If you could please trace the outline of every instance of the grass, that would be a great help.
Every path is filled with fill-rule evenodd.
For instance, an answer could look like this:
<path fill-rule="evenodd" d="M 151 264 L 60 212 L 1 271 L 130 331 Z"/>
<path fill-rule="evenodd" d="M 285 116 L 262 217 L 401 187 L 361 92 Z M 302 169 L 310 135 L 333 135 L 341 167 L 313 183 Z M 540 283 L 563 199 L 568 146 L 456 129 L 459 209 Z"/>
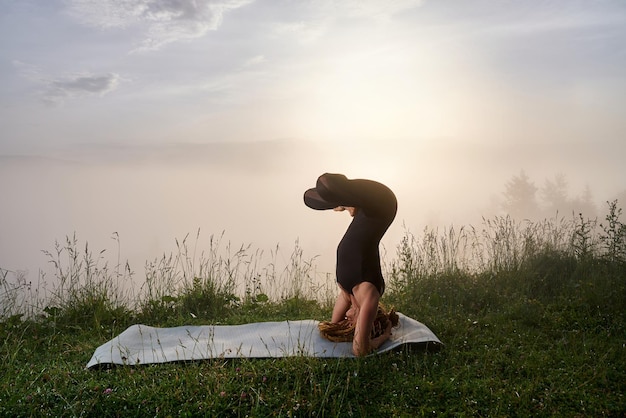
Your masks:
<path fill-rule="evenodd" d="M 177 254 L 147 263 L 145 284 L 136 293 L 120 286 L 134 274 L 118 264 L 110 269 L 87 249 L 80 251 L 73 237 L 49 253 L 63 286 L 42 292 L 1 269 L 0 376 L 0 416 L 400 416 L 626 416 L 626 366 L 626 233 L 616 204 L 610 204 L 605 223 L 579 217 L 532 222 L 516 222 L 507 217 L 485 220 L 481 228 L 426 230 L 418 236 L 407 232 L 394 257 L 386 263 L 388 290 L 382 301 L 427 324 L 446 345 L 438 352 L 404 351 L 357 359 L 323 359 L 309 358 L 216 360 L 189 363 L 120 367 L 97 371 L 84 369 L 95 348 L 136 322 L 165 327 L 184 324 L 230 324 L 289 319 L 328 319 L 332 308 L 328 292 L 317 287 L 313 262 L 304 260 L 298 245 L 283 270 L 278 268 L 274 251 L 269 265 L 260 267 L 249 247 L 232 250 L 213 239 L 208 254 L 197 257 L 184 239 Z"/>

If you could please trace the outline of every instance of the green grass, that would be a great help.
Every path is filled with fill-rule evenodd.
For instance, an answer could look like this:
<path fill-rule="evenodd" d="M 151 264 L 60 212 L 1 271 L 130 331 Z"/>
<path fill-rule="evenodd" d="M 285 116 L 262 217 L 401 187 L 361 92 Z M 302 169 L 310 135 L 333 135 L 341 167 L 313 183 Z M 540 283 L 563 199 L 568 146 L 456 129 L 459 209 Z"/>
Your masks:
<path fill-rule="evenodd" d="M 446 345 L 438 352 L 404 351 L 357 359 L 323 359 L 307 358 L 222 360 L 90 370 L 84 369 L 95 348 L 136 322 L 159 326 L 218 323 L 229 324 L 288 319 L 328 319 L 332 308 L 330 302 L 306 285 L 312 268 L 296 249 L 285 277 L 273 272 L 268 283 L 299 281 L 278 297 L 269 297 L 259 284 L 259 275 L 226 257 L 191 263 L 184 250 L 168 262 L 153 264 L 150 289 L 131 298 L 114 284 L 130 272 L 97 267 L 86 249 L 81 260 L 73 249 L 74 265 L 57 273 L 66 276 L 65 289 L 51 291 L 52 295 L 27 305 L 20 293 L 26 287 L 9 283 L 9 272 L 1 271 L 3 313 L 0 329 L 0 416 L 328 416 L 495 416 L 626 416 L 626 259 L 623 252 L 626 235 L 619 221 L 608 229 L 598 223 L 580 218 L 570 221 L 552 220 L 541 223 L 516 223 L 507 218 L 486 220 L 482 228 L 424 232 L 420 237 L 407 233 L 394 258 L 386 263 L 389 288 L 382 301 L 427 324 Z M 68 248 L 77 248 L 71 239 L 53 257 L 64 260 Z M 242 295 L 234 291 L 238 281 L 245 284 Z M 620 214 L 614 206 L 606 218 Z"/>

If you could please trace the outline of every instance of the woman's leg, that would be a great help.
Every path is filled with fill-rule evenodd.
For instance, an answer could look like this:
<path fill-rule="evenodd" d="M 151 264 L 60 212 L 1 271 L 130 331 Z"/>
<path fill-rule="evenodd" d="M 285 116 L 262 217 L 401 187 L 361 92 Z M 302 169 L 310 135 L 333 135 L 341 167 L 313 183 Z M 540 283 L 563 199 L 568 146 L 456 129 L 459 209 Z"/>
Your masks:
<path fill-rule="evenodd" d="M 356 207 L 364 211 L 370 216 L 389 218 L 394 219 L 397 207 L 397 202 L 394 194 L 388 187 L 382 184 L 371 180 L 359 179 L 350 180 L 341 174 L 334 174 L 326 173 L 318 178 L 316 190 L 321 198 L 338 206 Z"/>

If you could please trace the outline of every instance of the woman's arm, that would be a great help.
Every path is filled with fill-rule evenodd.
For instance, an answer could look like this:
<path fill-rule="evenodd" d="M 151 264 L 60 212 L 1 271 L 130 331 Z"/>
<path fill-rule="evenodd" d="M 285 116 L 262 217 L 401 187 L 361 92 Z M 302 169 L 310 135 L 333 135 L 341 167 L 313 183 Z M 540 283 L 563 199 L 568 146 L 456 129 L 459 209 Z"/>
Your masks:
<path fill-rule="evenodd" d="M 334 307 L 332 315 L 331 322 L 335 323 L 339 323 L 341 321 L 345 319 L 346 312 L 347 312 L 351 305 L 351 301 L 349 295 L 342 289 L 340 289 Z"/>

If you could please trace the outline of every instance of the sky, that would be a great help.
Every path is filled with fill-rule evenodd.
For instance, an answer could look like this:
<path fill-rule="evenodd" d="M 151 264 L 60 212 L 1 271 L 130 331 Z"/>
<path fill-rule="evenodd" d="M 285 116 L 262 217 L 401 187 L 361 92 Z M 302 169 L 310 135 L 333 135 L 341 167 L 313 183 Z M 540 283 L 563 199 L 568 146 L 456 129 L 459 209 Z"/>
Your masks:
<path fill-rule="evenodd" d="M 626 3 L 621 0 L 388 0 L 270 0 L 0 0 L 0 20 L 0 268 L 34 275 L 47 264 L 42 252 L 73 233 L 96 248 L 118 250 L 140 274 L 145 262 L 173 249 L 176 240 L 200 230 L 205 238 L 222 233 L 235 243 L 250 243 L 267 251 L 280 243 L 287 257 L 297 240 L 308 257 L 316 257 L 322 271 L 332 271 L 335 247 L 349 221 L 346 215 L 312 212 L 303 206 L 301 195 L 324 172 L 341 172 L 352 178 L 371 178 L 389 185 L 399 197 L 399 213 L 384 242 L 389 253 L 406 230 L 420 232 L 425 226 L 462 224 L 496 212 L 505 182 L 523 170 L 540 187 L 546 179 L 564 174 L 574 196 L 589 186 L 598 205 L 625 193 L 626 179 L 623 158 L 626 153 Z"/>

